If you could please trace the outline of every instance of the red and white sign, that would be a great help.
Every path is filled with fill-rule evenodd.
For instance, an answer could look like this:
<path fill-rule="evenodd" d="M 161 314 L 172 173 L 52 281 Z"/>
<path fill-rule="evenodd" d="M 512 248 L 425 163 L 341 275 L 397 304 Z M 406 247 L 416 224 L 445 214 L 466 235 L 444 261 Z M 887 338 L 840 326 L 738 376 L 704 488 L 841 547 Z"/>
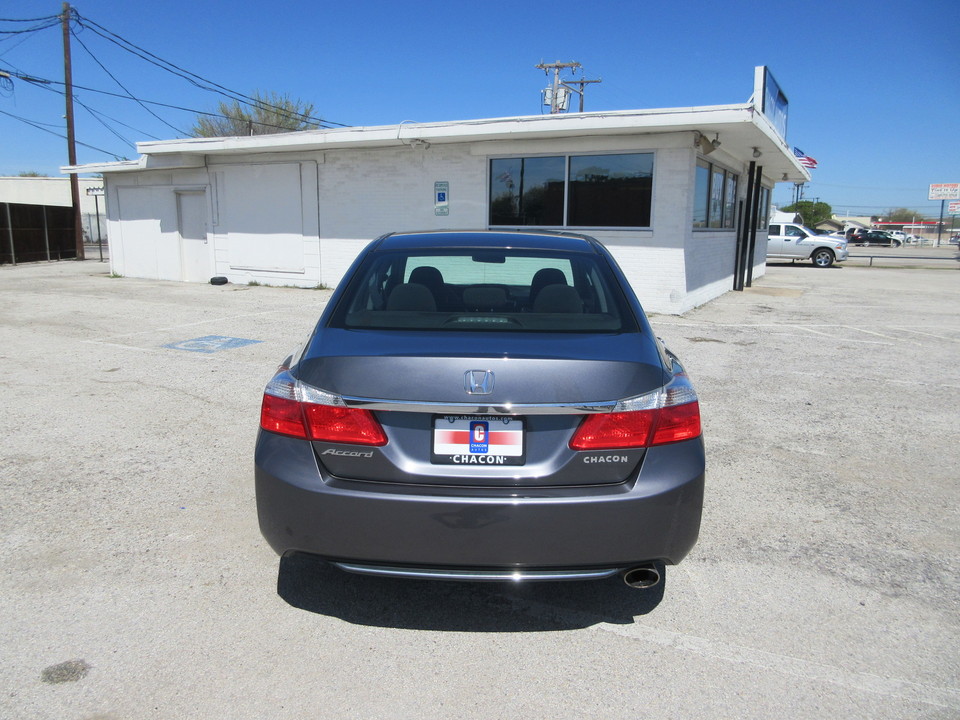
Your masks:
<path fill-rule="evenodd" d="M 508 465 L 523 464 L 525 459 L 524 436 L 524 422 L 520 418 L 499 416 L 443 416 L 434 419 L 432 462 L 447 464 L 471 464 Z"/>
<path fill-rule="evenodd" d="M 490 430 L 486 434 L 486 442 L 481 441 L 488 449 L 483 454 L 510 456 L 519 456 L 523 454 L 523 435 L 521 426 L 514 430 Z M 450 430 L 437 428 L 435 436 L 435 453 L 444 455 L 471 454 L 471 443 L 475 448 L 474 436 L 469 429 L 458 429 Z"/>
<path fill-rule="evenodd" d="M 930 184 L 928 200 L 960 200 L 960 183 L 946 183 L 942 184 Z"/>
<path fill-rule="evenodd" d="M 948 205 L 948 214 L 955 215 L 960 214 L 960 201 L 951 201 Z"/>

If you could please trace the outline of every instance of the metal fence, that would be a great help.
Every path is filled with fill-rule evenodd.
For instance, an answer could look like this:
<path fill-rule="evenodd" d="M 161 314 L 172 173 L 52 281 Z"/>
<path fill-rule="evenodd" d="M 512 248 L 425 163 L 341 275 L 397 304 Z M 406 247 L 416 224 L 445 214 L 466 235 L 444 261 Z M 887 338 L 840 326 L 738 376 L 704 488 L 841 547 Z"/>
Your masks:
<path fill-rule="evenodd" d="M 34 205 L 11 203 L 2 203 L 0 210 L 0 264 L 49 260 L 58 260 L 76 258 L 77 254 L 74 231 L 74 220 L 73 209 L 69 207 Z"/>

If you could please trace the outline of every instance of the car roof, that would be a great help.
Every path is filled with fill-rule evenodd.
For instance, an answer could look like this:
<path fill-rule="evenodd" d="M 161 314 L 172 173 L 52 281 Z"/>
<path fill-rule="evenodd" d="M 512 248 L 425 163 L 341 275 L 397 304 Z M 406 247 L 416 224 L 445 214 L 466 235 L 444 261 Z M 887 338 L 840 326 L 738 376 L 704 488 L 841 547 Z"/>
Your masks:
<path fill-rule="evenodd" d="M 424 232 L 392 233 L 381 237 L 376 243 L 373 251 L 390 250 L 479 248 L 480 249 L 506 248 L 525 250 L 548 250 L 564 252 L 578 252 L 595 253 L 597 240 L 585 235 L 546 231 L 524 232 L 496 231 L 426 231 Z"/>

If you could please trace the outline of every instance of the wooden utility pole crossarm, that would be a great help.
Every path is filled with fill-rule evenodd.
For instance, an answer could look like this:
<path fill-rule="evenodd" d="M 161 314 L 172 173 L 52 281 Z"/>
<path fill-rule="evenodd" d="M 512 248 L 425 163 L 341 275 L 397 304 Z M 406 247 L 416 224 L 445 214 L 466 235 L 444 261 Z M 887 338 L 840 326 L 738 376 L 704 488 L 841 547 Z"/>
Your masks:
<path fill-rule="evenodd" d="M 548 94 L 552 115 L 566 110 L 566 100 L 570 91 L 579 94 L 579 112 L 584 112 L 584 91 L 587 84 L 603 82 L 601 79 L 583 80 L 570 79 L 562 80 L 559 75 L 561 70 L 568 69 L 574 72 L 581 69 L 581 64 L 577 62 L 561 63 L 563 62 L 549 63 L 541 63 L 534 67 L 543 70 L 549 77 L 549 72 L 553 70 L 553 81 L 551 87 L 544 92 Z"/>

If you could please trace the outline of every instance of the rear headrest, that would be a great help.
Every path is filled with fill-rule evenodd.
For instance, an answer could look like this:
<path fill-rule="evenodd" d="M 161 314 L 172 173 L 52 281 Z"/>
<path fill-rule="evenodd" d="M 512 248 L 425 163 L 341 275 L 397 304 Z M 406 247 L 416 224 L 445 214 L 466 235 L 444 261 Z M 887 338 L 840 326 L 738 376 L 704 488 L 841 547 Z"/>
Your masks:
<path fill-rule="evenodd" d="M 559 284 L 563 285 L 567 284 L 565 275 L 562 271 L 556 268 L 542 268 L 536 272 L 531 281 L 530 301 L 534 302 L 537 296 L 542 289 L 548 285 Z"/>
<path fill-rule="evenodd" d="M 426 286 L 415 283 L 399 284 L 392 290 L 387 301 L 386 310 L 397 311 L 418 311 L 431 312 L 436 310 L 436 304 L 433 295 Z"/>
<path fill-rule="evenodd" d="M 408 282 L 424 285 L 434 291 L 440 290 L 444 284 L 444 280 L 441 272 L 436 267 L 430 266 L 419 266 L 412 271 Z"/>
<path fill-rule="evenodd" d="M 541 313 L 558 313 L 575 314 L 583 312 L 583 303 L 576 289 L 565 284 L 552 284 L 545 287 L 537 296 L 534 302 L 533 311 Z"/>

